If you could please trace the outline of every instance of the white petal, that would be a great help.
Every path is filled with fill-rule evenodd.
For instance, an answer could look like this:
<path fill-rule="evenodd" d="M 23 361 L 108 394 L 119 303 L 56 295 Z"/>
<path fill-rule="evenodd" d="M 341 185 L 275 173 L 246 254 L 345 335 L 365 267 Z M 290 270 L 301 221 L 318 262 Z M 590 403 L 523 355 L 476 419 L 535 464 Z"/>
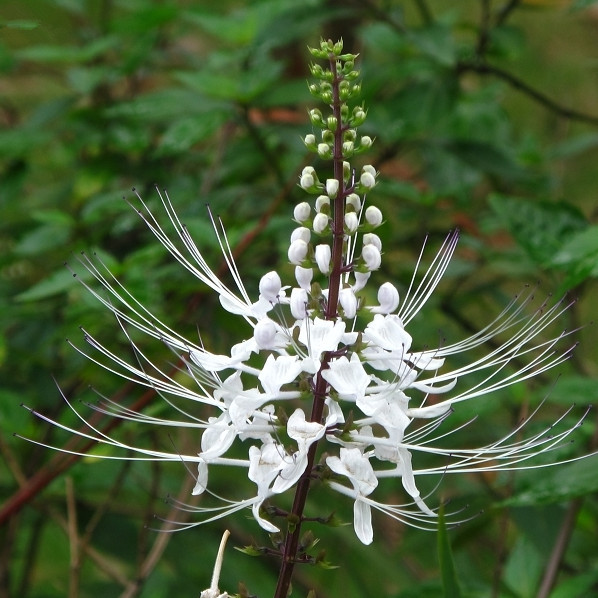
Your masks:
<path fill-rule="evenodd" d="M 261 277 L 259 284 L 259 289 L 260 295 L 264 297 L 268 301 L 272 303 L 277 302 L 282 285 L 280 277 L 277 272 L 271 271 Z"/>
<path fill-rule="evenodd" d="M 371 517 L 371 510 L 370 505 L 357 498 L 354 504 L 354 529 L 358 538 L 363 544 L 368 545 L 372 543 L 373 539 L 373 531 Z"/>
<path fill-rule="evenodd" d="M 208 479 L 208 464 L 203 460 L 198 461 L 198 474 L 195 486 L 192 491 L 192 495 L 198 495 L 203 493 L 207 487 Z"/>
<path fill-rule="evenodd" d="M 412 338 L 405 330 L 402 320 L 397 315 L 391 314 L 384 316 L 378 313 L 371 322 L 367 325 L 364 334 L 364 340 L 372 343 L 384 349 L 392 351 L 399 351 L 407 353 L 412 343 Z"/>
<path fill-rule="evenodd" d="M 302 371 L 302 366 L 300 361 L 297 356 L 282 356 L 274 357 L 271 353 L 266 361 L 258 377 L 267 396 L 274 397 L 279 393 L 281 386 L 295 380 Z"/>
<path fill-rule="evenodd" d="M 338 392 L 340 399 L 351 400 L 357 400 L 364 397 L 367 388 L 370 382 L 371 378 L 365 371 L 359 359 L 358 355 L 354 353 L 349 361 L 345 356 L 332 360 L 328 369 L 322 371 L 322 377 Z"/>
<path fill-rule="evenodd" d="M 208 426 L 202 434 L 201 443 L 202 452 L 199 455 L 207 462 L 225 453 L 232 444 L 236 436 L 236 432 L 233 426 L 230 425 L 230 419 L 228 413 L 223 413 L 219 418 L 211 417 L 208 421 Z"/>

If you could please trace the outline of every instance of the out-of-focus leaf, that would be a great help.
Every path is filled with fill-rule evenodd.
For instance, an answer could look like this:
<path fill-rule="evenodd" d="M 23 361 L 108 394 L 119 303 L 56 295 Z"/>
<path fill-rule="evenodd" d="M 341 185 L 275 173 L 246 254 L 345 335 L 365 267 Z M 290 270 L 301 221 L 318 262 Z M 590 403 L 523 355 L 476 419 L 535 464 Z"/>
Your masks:
<path fill-rule="evenodd" d="M 546 469 L 544 476 L 531 487 L 500 503 L 505 506 L 518 506 L 548 504 L 563 502 L 573 498 L 598 491 L 598 477 L 596 473 L 598 466 L 598 454 L 567 465 Z"/>
<path fill-rule="evenodd" d="M 586 598 L 592 595 L 592 588 L 594 588 L 598 582 L 598 570 L 578 574 L 572 578 L 564 581 L 557 586 L 550 594 L 550 598 Z"/>
<path fill-rule="evenodd" d="M 35 29 L 40 25 L 39 21 L 26 19 L 13 19 L 6 21 L 0 21 L 0 29 L 5 27 L 11 29 L 30 30 Z"/>
<path fill-rule="evenodd" d="M 531 201 L 527 199 L 494 194 L 489 197 L 489 203 L 520 247 L 538 264 L 545 267 L 550 265 L 553 258 L 572 235 L 586 228 L 587 224 L 585 217 L 577 208 L 564 202 Z"/>
<path fill-rule="evenodd" d="M 444 512 L 444 507 L 441 506 L 438 516 L 437 547 L 443 588 L 443 594 L 444 598 L 461 598 L 461 593 L 454 564 L 450 542 L 446 527 Z"/>
<path fill-rule="evenodd" d="M 507 24 L 492 28 L 490 34 L 489 53 L 493 56 L 504 59 L 513 60 L 520 56 L 525 47 L 525 37 L 520 28 L 512 25 Z"/>
<path fill-rule="evenodd" d="M 457 47 L 455 41 L 452 28 L 440 23 L 436 22 L 431 25 L 416 31 L 410 32 L 409 39 L 426 55 L 445 67 L 452 67 L 455 63 L 457 55 L 456 51 Z"/>
<path fill-rule="evenodd" d="M 80 63 L 90 61 L 100 56 L 109 50 L 114 48 L 119 42 L 118 38 L 114 36 L 107 36 L 95 40 L 84 46 L 48 45 L 43 45 L 33 46 L 17 51 L 16 54 L 19 59 L 39 62 L 60 63 L 67 62 Z"/>
<path fill-rule="evenodd" d="M 597 4 L 597 0 L 575 0 L 569 7 L 569 11 L 577 11 L 584 10 L 593 6 Z"/>
<path fill-rule="evenodd" d="M 515 596 L 519 598 L 533 598 L 537 590 L 538 584 L 544 565 L 544 560 L 528 537 L 522 535 L 518 539 L 510 555 L 505 567 L 504 580 L 505 585 L 513 591 Z"/>
<path fill-rule="evenodd" d="M 541 396 L 543 398 L 547 395 L 548 400 L 552 403 L 556 403 L 569 406 L 573 403 L 577 405 L 585 405 L 598 404 L 598 380 L 595 378 L 572 374 L 561 376 L 551 387 L 542 389 Z"/>
<path fill-rule="evenodd" d="M 598 133 L 585 133 L 580 135 L 568 138 L 553 146 L 550 152 L 550 156 L 554 158 L 571 158 L 598 147 Z"/>
<path fill-rule="evenodd" d="M 511 181 L 522 180 L 526 175 L 525 170 L 514 161 L 508 154 L 498 147 L 489 143 L 472 140 L 463 139 L 461 140 L 452 140 L 446 143 L 446 148 L 460 160 L 479 171 Z"/>
<path fill-rule="evenodd" d="M 178 154 L 187 150 L 197 143 L 205 139 L 214 133 L 222 124 L 226 116 L 218 113 L 205 113 L 207 114 L 180 118 L 174 121 L 164 133 L 160 141 L 157 153 L 158 156 L 163 155 Z"/>

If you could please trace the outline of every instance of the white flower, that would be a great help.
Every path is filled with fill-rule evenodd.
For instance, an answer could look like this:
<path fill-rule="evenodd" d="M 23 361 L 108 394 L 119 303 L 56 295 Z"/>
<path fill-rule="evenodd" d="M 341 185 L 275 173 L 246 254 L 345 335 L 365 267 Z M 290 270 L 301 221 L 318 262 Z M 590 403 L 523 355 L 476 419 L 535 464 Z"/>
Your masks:
<path fill-rule="evenodd" d="M 369 225 L 376 227 L 382 224 L 383 218 L 381 211 L 375 206 L 367 206 L 365 213 L 365 219 Z"/>
<path fill-rule="evenodd" d="M 380 251 L 375 245 L 371 244 L 363 245 L 361 256 L 366 266 L 369 271 L 374 271 L 380 268 L 381 262 L 381 256 Z"/>
<path fill-rule="evenodd" d="M 339 181 L 336 179 L 327 179 L 326 182 L 326 194 L 332 199 L 334 199 L 338 193 L 339 187 Z"/>
<path fill-rule="evenodd" d="M 296 265 L 300 265 L 305 259 L 307 255 L 308 251 L 308 244 L 301 239 L 297 239 L 291 243 L 288 252 L 288 258 L 291 263 Z"/>
<path fill-rule="evenodd" d="M 330 270 L 331 256 L 331 249 L 329 245 L 325 244 L 320 244 L 315 247 L 315 258 L 317 265 L 319 269 L 322 274 L 328 274 Z"/>
<path fill-rule="evenodd" d="M 340 448 L 340 458 L 335 456 L 327 457 L 326 463 L 334 473 L 347 477 L 353 486 L 353 491 L 334 482 L 330 484 L 335 489 L 355 498 L 354 509 L 354 526 L 355 532 L 360 541 L 366 545 L 371 543 L 373 539 L 370 505 L 362 499 L 372 493 L 378 484 L 376 476 L 368 458 L 362 454 L 360 450 L 356 448 L 352 449 Z"/>

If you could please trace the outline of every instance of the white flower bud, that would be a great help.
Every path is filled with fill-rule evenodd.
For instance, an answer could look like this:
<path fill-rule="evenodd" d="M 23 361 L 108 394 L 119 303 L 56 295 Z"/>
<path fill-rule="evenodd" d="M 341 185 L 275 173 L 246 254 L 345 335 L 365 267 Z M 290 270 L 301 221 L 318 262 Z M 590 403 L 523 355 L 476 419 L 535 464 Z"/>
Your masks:
<path fill-rule="evenodd" d="M 377 173 L 375 169 L 372 165 L 364 165 L 362 168 L 362 173 L 368 173 L 372 175 L 374 178 L 377 174 Z"/>
<path fill-rule="evenodd" d="M 311 210 L 310 205 L 306 202 L 302 202 L 295 206 L 293 214 L 295 220 L 299 222 L 304 222 L 308 220 L 310 216 Z"/>
<path fill-rule="evenodd" d="M 315 135 L 311 134 L 307 134 L 304 139 L 304 143 L 308 148 L 312 148 L 316 146 L 316 139 Z"/>
<path fill-rule="evenodd" d="M 352 205 L 357 213 L 358 212 L 359 212 L 361 208 L 361 200 L 359 196 L 355 193 L 352 193 L 348 195 L 346 199 L 347 205 Z"/>
<path fill-rule="evenodd" d="M 354 318 L 356 314 L 358 302 L 352 288 L 342 288 L 339 293 L 339 302 L 344 312 L 344 316 L 349 319 Z"/>
<path fill-rule="evenodd" d="M 305 190 L 310 190 L 315 184 L 315 180 L 313 176 L 313 175 L 306 173 L 307 174 L 302 174 L 300 178 L 300 186 Z"/>
<path fill-rule="evenodd" d="M 371 308 L 371 311 L 375 313 L 385 314 L 389 314 L 393 312 L 398 308 L 399 302 L 399 293 L 395 286 L 388 282 L 386 282 L 380 286 L 377 296 L 379 304 L 379 306 Z"/>
<path fill-rule="evenodd" d="M 365 212 L 365 217 L 367 222 L 371 225 L 375 227 L 379 226 L 383 220 L 382 212 L 378 208 L 374 206 L 369 206 Z"/>
<path fill-rule="evenodd" d="M 276 271 L 271 271 L 262 276 L 259 283 L 259 292 L 262 297 L 271 303 L 277 302 L 278 300 L 282 285 L 280 278 Z"/>
<path fill-rule="evenodd" d="M 317 212 L 320 212 L 324 206 L 329 206 L 330 204 L 330 198 L 326 195 L 319 195 L 316 199 L 315 203 L 315 207 Z"/>
<path fill-rule="evenodd" d="M 313 229 L 317 234 L 321 234 L 327 229 L 329 222 L 329 217 L 323 213 L 319 213 L 314 216 L 313 222 Z"/>
<path fill-rule="evenodd" d="M 365 149 L 371 147 L 373 140 L 368 136 L 362 136 L 360 140 L 360 146 Z"/>
<path fill-rule="evenodd" d="M 315 259 L 319 269 L 323 274 L 327 274 L 330 272 L 331 250 L 330 246 L 325 244 L 321 244 L 316 246 L 315 251 Z"/>
<path fill-rule="evenodd" d="M 311 283 L 313 276 L 313 268 L 305 268 L 300 266 L 296 266 L 295 271 L 295 277 L 297 282 L 302 289 L 309 291 Z"/>
<path fill-rule="evenodd" d="M 361 256 L 365 264 L 369 271 L 377 270 L 381 264 L 381 256 L 380 252 L 377 247 L 371 244 L 368 244 L 363 247 Z"/>
<path fill-rule="evenodd" d="M 257 323 L 254 329 L 254 339 L 258 348 L 268 350 L 272 349 L 276 347 L 277 327 L 275 323 L 268 318 L 264 318 Z"/>
<path fill-rule="evenodd" d="M 363 172 L 360 178 L 360 185 L 366 189 L 371 189 L 375 186 L 376 182 L 375 176 L 368 172 Z"/>
<path fill-rule="evenodd" d="M 352 233 L 356 231 L 359 225 L 359 220 L 357 214 L 354 212 L 347 212 L 344 218 L 346 227 L 349 233 Z"/>
<path fill-rule="evenodd" d="M 354 274 L 355 279 L 355 283 L 352 288 L 355 293 L 364 288 L 367 282 L 371 275 L 370 271 L 364 272 L 355 271 Z"/>
<path fill-rule="evenodd" d="M 292 316 L 297 320 L 301 320 L 306 318 L 308 314 L 307 309 L 308 296 L 306 290 L 302 288 L 293 288 L 291 292 L 290 301 L 290 308 Z"/>
<path fill-rule="evenodd" d="M 381 240 L 377 234 L 373 233 L 367 233 L 363 235 L 363 243 L 364 245 L 371 244 L 377 247 L 379 251 L 382 251 L 382 244 Z"/>
<path fill-rule="evenodd" d="M 336 196 L 338 192 L 339 188 L 339 184 L 338 180 L 334 179 L 327 179 L 326 182 L 326 192 L 328 196 L 333 200 Z"/>
<path fill-rule="evenodd" d="M 291 243 L 298 239 L 300 239 L 309 244 L 311 237 L 311 230 L 306 227 L 298 227 L 292 231 L 291 238 Z"/>
<path fill-rule="evenodd" d="M 351 141 L 345 141 L 347 142 L 343 142 L 342 147 L 343 155 L 346 156 L 350 157 L 353 153 L 355 148 L 354 147 L 354 143 Z"/>
<path fill-rule="evenodd" d="M 319 156 L 323 158 L 326 158 L 331 156 L 332 154 L 330 146 L 326 143 L 320 143 L 317 147 L 317 151 Z"/>
<path fill-rule="evenodd" d="M 290 246 L 288 252 L 288 258 L 291 263 L 297 265 L 301 265 L 307 254 L 308 250 L 308 244 L 301 239 L 296 239 Z"/>

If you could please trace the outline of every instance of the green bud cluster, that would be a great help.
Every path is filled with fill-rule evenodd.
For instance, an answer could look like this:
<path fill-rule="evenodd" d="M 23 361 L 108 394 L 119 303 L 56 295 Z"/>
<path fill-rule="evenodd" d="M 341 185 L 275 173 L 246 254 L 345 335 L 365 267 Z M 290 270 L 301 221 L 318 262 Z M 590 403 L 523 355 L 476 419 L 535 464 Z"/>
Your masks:
<path fill-rule="evenodd" d="M 347 104 L 361 94 L 361 85 L 357 81 L 360 72 L 354 68 L 357 54 L 342 53 L 343 47 L 342 40 L 336 42 L 321 40 L 319 48 L 308 48 L 314 58 L 327 61 L 328 69 L 314 62 L 310 66 L 310 72 L 317 81 L 307 84 L 311 94 L 340 114 L 340 119 L 333 114 L 326 116 L 318 109 L 311 109 L 308 113 L 311 124 L 316 128 L 321 130 L 321 142 L 317 141 L 315 135 L 308 135 L 304 140 L 306 147 L 323 159 L 333 159 L 333 137 L 339 126 L 342 132 L 342 158 L 349 158 L 367 151 L 373 142 L 369 136 L 359 137 L 355 129 L 365 122 L 367 113 L 363 105 L 351 107 Z M 335 98 L 335 88 L 337 93 Z"/>

